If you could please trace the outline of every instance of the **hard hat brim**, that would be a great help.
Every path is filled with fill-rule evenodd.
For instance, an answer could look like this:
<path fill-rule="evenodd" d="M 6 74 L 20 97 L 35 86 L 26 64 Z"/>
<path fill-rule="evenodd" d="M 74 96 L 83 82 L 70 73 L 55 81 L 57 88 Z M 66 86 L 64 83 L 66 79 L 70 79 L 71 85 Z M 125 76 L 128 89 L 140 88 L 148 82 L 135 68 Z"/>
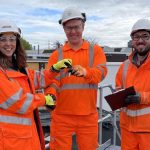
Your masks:
<path fill-rule="evenodd" d="M 61 24 L 63 24 L 70 20 L 77 19 L 85 20 L 84 19 L 84 18 L 80 16 L 74 16 L 76 17 L 71 17 L 64 20 L 61 20 Z"/>

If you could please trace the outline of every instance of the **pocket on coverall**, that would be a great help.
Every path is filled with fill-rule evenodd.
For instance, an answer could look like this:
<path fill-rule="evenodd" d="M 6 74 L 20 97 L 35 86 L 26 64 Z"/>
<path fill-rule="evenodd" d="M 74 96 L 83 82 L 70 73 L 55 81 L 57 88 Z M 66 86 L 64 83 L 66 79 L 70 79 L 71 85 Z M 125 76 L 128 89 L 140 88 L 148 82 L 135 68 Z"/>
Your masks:
<path fill-rule="evenodd" d="M 3 149 L 2 150 L 4 149 L 5 150 L 15 150 L 19 149 L 24 150 L 31 150 L 32 148 L 32 130 L 31 126 L 21 125 L 23 126 L 17 125 L 4 125 L 2 128 L 2 135 L 1 133 L 2 137 L 2 141 L 0 142 L 4 143 L 1 145 L 3 145 Z M 1 150 L 1 148 L 0 149 Z"/>

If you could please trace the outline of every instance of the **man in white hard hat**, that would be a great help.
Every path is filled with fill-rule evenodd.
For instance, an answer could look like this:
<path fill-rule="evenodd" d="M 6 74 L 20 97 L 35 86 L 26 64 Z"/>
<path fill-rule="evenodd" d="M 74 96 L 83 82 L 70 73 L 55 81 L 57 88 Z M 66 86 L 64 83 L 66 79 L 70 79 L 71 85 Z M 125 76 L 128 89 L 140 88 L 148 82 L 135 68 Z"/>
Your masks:
<path fill-rule="evenodd" d="M 150 149 L 150 141 L 149 143 L 150 135 L 150 77 L 150 52 L 149 54 L 150 48 L 150 20 L 146 19 L 140 19 L 134 24 L 132 28 L 131 33 L 132 44 L 133 50 L 129 57 L 120 67 L 117 73 L 116 78 L 116 86 L 119 87 L 126 88 L 132 86 L 134 86 L 136 93 L 135 95 L 129 95 L 125 98 L 125 102 L 128 106 L 123 108 L 120 115 L 121 137 L 121 149 L 124 150 L 146 150 Z"/>
<path fill-rule="evenodd" d="M 49 66 L 60 59 L 65 58 L 72 58 L 73 67 L 69 70 L 71 74 L 64 70 L 60 74 L 53 84 L 50 89 L 47 89 L 47 93 L 51 91 L 55 92 L 57 89 L 59 92 L 56 101 L 56 108 L 52 115 L 52 122 L 50 126 L 50 133 L 51 137 L 50 144 L 50 150 L 71 150 L 72 142 L 72 136 L 75 132 L 79 150 L 96 150 L 98 143 L 98 116 L 96 106 L 97 93 L 98 83 L 102 81 L 105 77 L 107 73 L 106 64 L 106 58 L 102 49 L 102 48 L 97 45 L 92 45 L 87 41 L 81 38 L 83 33 L 86 19 L 85 14 L 80 12 L 77 8 L 68 8 L 64 10 L 62 17 L 59 21 L 63 28 L 67 38 L 67 42 L 60 48 L 51 55 L 49 60 L 48 65 Z"/>

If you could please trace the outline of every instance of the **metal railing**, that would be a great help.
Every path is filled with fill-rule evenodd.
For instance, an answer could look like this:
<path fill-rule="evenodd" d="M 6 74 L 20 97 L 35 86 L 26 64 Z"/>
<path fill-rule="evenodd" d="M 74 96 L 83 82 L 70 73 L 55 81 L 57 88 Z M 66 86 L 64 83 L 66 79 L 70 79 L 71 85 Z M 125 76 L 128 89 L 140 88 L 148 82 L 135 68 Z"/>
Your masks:
<path fill-rule="evenodd" d="M 119 139 L 121 140 L 120 134 L 116 123 L 117 120 L 116 119 L 117 116 L 116 111 L 106 111 L 107 113 L 107 115 L 103 117 L 103 96 L 104 98 L 103 93 L 103 89 L 105 88 L 109 88 L 111 92 L 111 93 L 115 92 L 115 89 L 111 86 L 113 85 L 107 85 L 105 86 L 99 86 L 99 94 L 100 92 L 99 101 L 99 107 L 98 105 L 99 109 L 98 111 L 99 115 L 98 125 L 99 131 L 99 135 L 98 139 L 100 146 L 97 150 L 104 150 L 108 147 L 113 144 L 113 146 L 116 146 L 116 137 L 117 139 L 116 135 L 118 135 Z M 113 128 L 113 142 L 111 142 L 111 138 L 104 143 L 102 143 L 102 137 L 103 133 L 102 129 L 102 125 L 104 121 L 108 120 L 108 119 L 110 120 Z"/>

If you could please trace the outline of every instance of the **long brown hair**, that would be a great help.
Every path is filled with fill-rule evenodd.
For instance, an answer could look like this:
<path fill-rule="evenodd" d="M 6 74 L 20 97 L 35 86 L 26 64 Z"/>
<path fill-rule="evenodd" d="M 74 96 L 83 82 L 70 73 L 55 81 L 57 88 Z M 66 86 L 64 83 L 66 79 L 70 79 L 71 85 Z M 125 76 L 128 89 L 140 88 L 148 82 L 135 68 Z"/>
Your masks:
<path fill-rule="evenodd" d="M 11 67 L 17 67 L 18 69 L 26 67 L 27 65 L 26 59 L 27 59 L 25 51 L 22 46 L 21 41 L 20 35 L 19 37 L 17 34 L 16 49 L 12 57 L 12 61 L 11 62 L 9 58 L 8 60 L 8 57 L 1 52 L 0 53 L 0 65 L 3 69 L 7 69 Z"/>

